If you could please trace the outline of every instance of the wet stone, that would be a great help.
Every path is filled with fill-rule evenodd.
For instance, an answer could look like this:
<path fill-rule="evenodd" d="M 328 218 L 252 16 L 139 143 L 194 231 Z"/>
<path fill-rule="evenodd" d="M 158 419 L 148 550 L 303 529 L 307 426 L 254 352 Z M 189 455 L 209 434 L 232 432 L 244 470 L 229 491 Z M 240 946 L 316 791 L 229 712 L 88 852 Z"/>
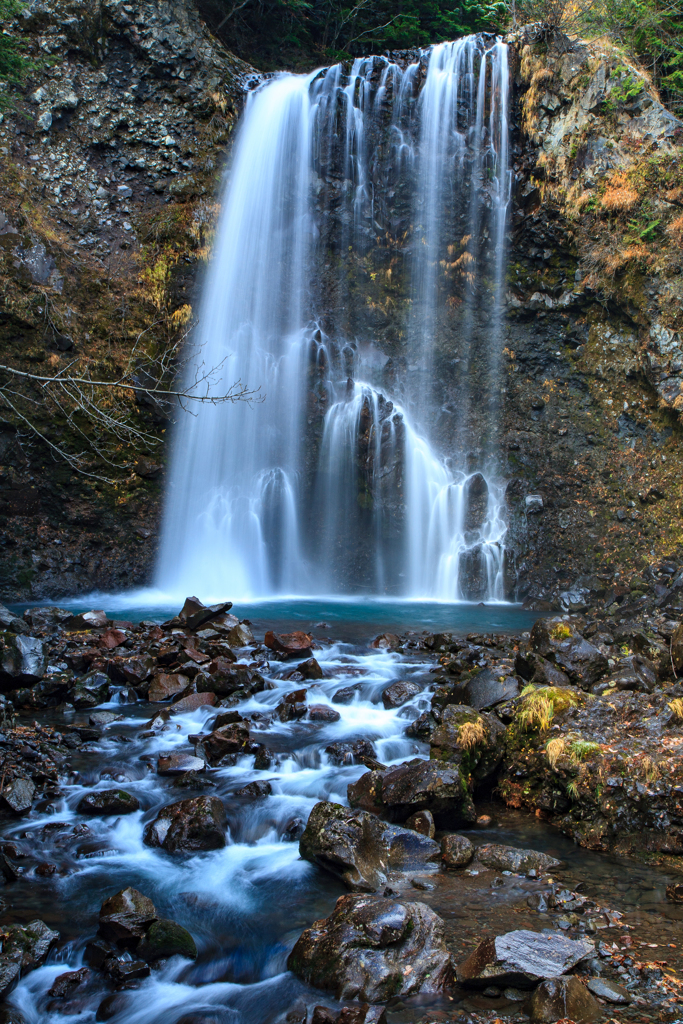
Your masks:
<path fill-rule="evenodd" d="M 354 686 L 339 688 L 331 698 L 333 703 L 345 705 L 351 704 L 357 696 L 360 690 L 360 685 L 354 685 Z"/>
<path fill-rule="evenodd" d="M 83 796 L 77 806 L 77 813 L 97 816 L 118 815 L 131 813 L 138 810 L 140 805 L 138 799 L 124 790 L 118 789 L 94 791 Z"/>
<path fill-rule="evenodd" d="M 433 839 L 435 834 L 435 824 L 431 812 L 427 810 L 417 812 L 409 817 L 405 823 L 405 827 L 427 836 L 428 838 Z"/>
<path fill-rule="evenodd" d="M 121 721 L 124 717 L 122 714 L 118 714 L 110 711 L 96 711 L 89 715 L 89 724 L 96 727 L 102 727 L 117 721 Z"/>
<path fill-rule="evenodd" d="M 317 705 L 313 704 L 308 706 L 308 714 L 309 720 L 318 722 L 329 723 L 339 721 L 341 717 L 340 713 L 326 705 Z"/>
<path fill-rule="evenodd" d="M 178 673 L 161 673 L 153 677 L 149 687 L 148 698 L 149 702 L 158 702 L 163 701 L 185 690 L 189 684 L 189 677 Z"/>
<path fill-rule="evenodd" d="M 576 976 L 568 977 L 553 977 L 542 981 L 532 995 L 529 1006 L 529 1017 L 533 1024 L 551 1024 L 562 1019 L 571 1020 L 579 1024 L 586 1024 L 602 1016 L 602 1008 L 595 998 Z"/>
<path fill-rule="evenodd" d="M 157 919 L 156 909 L 151 899 L 132 887 L 127 887 L 105 900 L 101 908 L 99 918 L 99 931 L 104 938 L 123 946 L 135 945 L 144 934 L 148 926 Z"/>
<path fill-rule="evenodd" d="M 186 852 L 191 853 L 222 848 L 227 844 L 225 836 L 227 824 L 223 803 L 216 797 L 201 796 L 169 805 L 161 810 L 157 818 L 146 826 L 143 836 L 144 843 L 149 846 L 162 848 L 171 853 Z"/>
<path fill-rule="evenodd" d="M 457 834 L 451 834 L 444 837 L 441 841 L 441 858 L 442 862 L 447 869 L 454 869 L 464 867 L 472 860 L 475 850 L 474 846 L 467 837 Z"/>
<path fill-rule="evenodd" d="M 522 988 L 531 988 L 543 978 L 553 978 L 569 970 L 581 961 L 594 953 L 593 943 L 587 940 L 573 940 L 559 934 L 540 933 L 524 930 L 517 930 L 482 941 L 464 963 L 460 964 L 457 970 L 457 977 L 461 984 L 482 988 L 489 984 Z"/>
<path fill-rule="evenodd" d="M 32 780 L 19 778 L 14 780 L 2 788 L 2 796 L 6 804 L 17 814 L 24 814 L 30 811 L 36 788 Z"/>
<path fill-rule="evenodd" d="M 561 862 L 541 852 L 496 844 L 487 844 L 477 849 L 477 860 L 484 866 L 500 870 L 508 870 L 515 873 L 526 873 L 534 869 L 540 875 L 556 869 L 560 866 Z"/>
<path fill-rule="evenodd" d="M 628 991 L 622 986 L 608 979 L 604 979 L 599 977 L 593 977 L 588 980 L 587 987 L 593 995 L 615 1005 L 627 1005 L 632 1001 L 632 997 Z"/>
<path fill-rule="evenodd" d="M 386 710 L 399 707 L 411 700 L 420 693 L 422 688 L 416 683 L 399 680 L 384 689 L 382 696 L 382 702 Z"/>
<path fill-rule="evenodd" d="M 180 752 L 160 755 L 157 762 L 157 774 L 171 776 L 178 775 L 182 775 L 188 772 L 201 772 L 205 770 L 206 765 L 203 759 L 189 753 Z"/>
<path fill-rule="evenodd" d="M 213 706 L 216 702 L 216 697 L 214 693 L 208 692 L 203 693 L 193 693 L 181 698 L 172 705 L 171 710 L 171 714 L 175 715 L 182 714 L 193 711 L 202 706 Z"/>
<path fill-rule="evenodd" d="M 364 758 L 375 759 L 375 750 L 373 745 L 368 740 L 362 740 L 344 741 L 337 741 L 330 744 L 325 748 L 325 752 L 328 756 L 332 764 L 339 765 L 348 765 L 356 763 L 363 763 Z"/>
<path fill-rule="evenodd" d="M 69 996 L 85 981 L 90 977 L 91 971 L 87 968 L 82 968 L 78 970 L 67 972 L 58 976 L 53 983 L 48 993 L 48 995 L 54 998 L 65 998 Z"/>
<path fill-rule="evenodd" d="M 185 958 L 194 960 L 197 956 L 197 947 L 191 934 L 184 928 L 172 920 L 158 919 L 149 926 L 145 935 L 138 944 L 135 951 L 137 956 L 150 963 L 177 955 Z"/>
<path fill-rule="evenodd" d="M 270 783 L 266 781 L 254 781 L 237 790 L 234 795 L 237 797 L 251 800 L 262 799 L 272 794 L 272 788 Z"/>

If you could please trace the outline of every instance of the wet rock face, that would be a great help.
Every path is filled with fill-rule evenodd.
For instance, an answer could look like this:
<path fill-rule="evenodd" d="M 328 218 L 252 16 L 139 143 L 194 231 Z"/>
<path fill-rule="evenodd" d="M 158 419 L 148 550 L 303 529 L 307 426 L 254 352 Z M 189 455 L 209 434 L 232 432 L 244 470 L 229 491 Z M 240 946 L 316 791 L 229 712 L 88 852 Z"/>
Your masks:
<path fill-rule="evenodd" d="M 225 834 L 227 825 L 225 811 L 222 803 L 217 797 L 202 796 L 172 804 L 162 809 L 157 818 L 146 827 L 143 838 L 146 845 L 162 848 L 170 853 L 195 852 L 223 848 L 226 844 Z"/>
<path fill-rule="evenodd" d="M 548 855 L 532 850 L 522 849 L 496 844 L 487 844 L 478 848 L 476 852 L 477 860 L 483 865 L 500 870 L 508 870 L 515 873 L 535 871 L 539 874 L 547 873 L 560 867 L 560 861 Z"/>
<path fill-rule="evenodd" d="M 22 975 L 39 966 L 45 961 L 51 948 L 59 938 L 59 932 L 51 930 L 42 920 L 35 920 L 24 926 L 11 925 L 5 929 L 6 933 L 0 955 L 0 995 L 4 996 L 11 990 Z"/>
<path fill-rule="evenodd" d="M 482 941 L 466 961 L 457 967 L 457 978 L 462 984 L 483 989 L 489 984 L 531 989 L 542 979 L 553 978 L 568 971 L 583 959 L 594 953 L 593 943 L 587 940 L 573 940 L 562 935 L 519 930 Z"/>
<path fill-rule="evenodd" d="M 144 934 L 147 928 L 157 917 L 153 901 L 137 890 L 129 887 L 110 897 L 104 902 L 100 911 L 99 925 L 101 934 L 107 939 L 117 944 L 130 945 L 135 944 Z"/>
<path fill-rule="evenodd" d="M 537 987 L 530 999 L 529 1016 L 533 1024 L 550 1024 L 561 1019 L 570 1019 L 580 1024 L 587 1024 L 598 1019 L 602 1014 L 602 1008 L 597 1000 L 577 977 L 558 977 L 545 980 Z"/>
<path fill-rule="evenodd" d="M 137 798 L 123 790 L 108 790 L 106 791 L 97 791 L 85 795 L 79 802 L 77 809 L 78 813 L 96 816 L 117 815 L 131 813 L 139 809 L 139 802 Z"/>
<path fill-rule="evenodd" d="M 605 675 L 609 667 L 608 659 L 602 652 L 578 633 L 574 627 L 562 619 L 539 619 L 532 629 L 530 642 L 534 651 L 557 665 L 567 676 L 572 684 L 588 690 Z"/>
<path fill-rule="evenodd" d="M 432 734 L 430 749 L 430 756 L 436 760 L 459 764 L 464 775 L 478 781 L 483 780 L 494 772 L 503 755 L 505 727 L 495 715 L 477 713 L 473 708 L 457 705 L 449 705 L 444 709 L 441 721 Z"/>
<path fill-rule="evenodd" d="M 349 889 L 365 892 L 374 892 L 385 886 L 388 872 L 413 869 L 435 862 L 440 853 L 438 844 L 427 836 L 411 830 L 388 824 L 367 811 L 350 809 L 334 803 L 320 802 L 314 806 L 300 840 L 299 850 L 303 858 L 314 862 L 341 878 Z"/>
<path fill-rule="evenodd" d="M 32 685 L 41 680 L 47 666 L 47 658 L 43 643 L 39 639 L 25 635 L 18 635 L 7 632 L 0 634 L 0 685 L 5 690 L 13 689 L 19 685 Z"/>
<path fill-rule="evenodd" d="M 438 826 L 443 827 L 473 820 L 476 814 L 465 782 L 457 764 L 415 760 L 405 764 L 382 770 L 371 771 L 361 776 L 357 783 L 348 786 L 348 797 L 350 805 L 378 814 L 390 821 L 403 822 L 412 814 L 421 810 L 429 810 Z"/>
<path fill-rule="evenodd" d="M 300 936 L 288 959 L 287 967 L 310 985 L 333 992 L 337 999 L 356 999 L 373 1003 L 386 1002 L 390 997 L 440 992 L 452 982 L 451 959 L 444 942 L 443 922 L 426 904 L 408 902 L 400 903 L 385 899 L 354 895 L 341 896 L 330 917 L 316 922 Z"/>

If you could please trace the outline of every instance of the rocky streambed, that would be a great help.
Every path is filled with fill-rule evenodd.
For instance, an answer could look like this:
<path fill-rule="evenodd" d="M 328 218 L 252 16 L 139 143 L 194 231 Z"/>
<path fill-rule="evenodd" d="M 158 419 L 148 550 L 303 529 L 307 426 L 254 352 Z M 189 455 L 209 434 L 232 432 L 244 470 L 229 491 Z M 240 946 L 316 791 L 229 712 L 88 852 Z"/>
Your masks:
<path fill-rule="evenodd" d="M 192 598 L 172 620 L 135 622 L 56 608 L 3 609 L 0 754 L 2 913 L 1 987 L 5 1022 L 113 1020 L 135 1024 L 427 1022 L 479 1020 L 675 1020 L 680 1014 L 680 923 L 683 913 L 680 747 L 683 742 L 683 644 L 676 615 L 683 579 L 674 565 L 653 568 L 639 591 L 583 594 L 583 611 L 538 620 L 527 633 L 410 632 L 344 640 L 325 638 L 326 626 L 312 621 L 293 633 L 257 627 L 232 615 L 229 602 L 208 608 Z"/>

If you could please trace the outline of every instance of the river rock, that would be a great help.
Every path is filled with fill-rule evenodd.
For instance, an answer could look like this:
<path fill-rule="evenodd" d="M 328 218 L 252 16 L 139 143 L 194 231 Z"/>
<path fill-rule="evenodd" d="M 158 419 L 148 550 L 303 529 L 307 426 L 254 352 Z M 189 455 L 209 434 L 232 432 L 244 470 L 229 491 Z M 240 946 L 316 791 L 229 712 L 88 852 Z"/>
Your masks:
<path fill-rule="evenodd" d="M 572 940 L 561 934 L 540 933 L 526 930 L 516 930 L 497 937 L 483 940 L 466 960 L 457 969 L 457 979 L 462 984 L 482 988 L 491 985 L 503 987 L 531 988 L 544 978 L 553 978 L 568 971 L 583 959 L 595 953 L 593 943 L 587 940 Z"/>
<path fill-rule="evenodd" d="M 27 778 L 18 778 L 5 785 L 2 791 L 2 796 L 6 804 L 17 814 L 24 814 L 30 811 L 31 809 L 36 787 L 32 780 Z"/>
<path fill-rule="evenodd" d="M 105 900 L 100 910 L 99 919 L 99 932 L 106 939 L 120 946 L 132 947 L 142 938 L 150 924 L 157 920 L 156 909 L 151 899 L 132 887 L 127 887 Z"/>
<path fill-rule="evenodd" d="M 40 633 L 54 630 L 61 624 L 65 623 L 72 615 L 70 611 L 53 606 L 27 608 L 23 614 L 23 619 L 31 628 Z"/>
<path fill-rule="evenodd" d="M 433 840 L 435 833 L 435 825 L 433 817 L 429 810 L 423 810 L 413 814 L 405 821 L 405 827 L 424 835 Z"/>
<path fill-rule="evenodd" d="M 64 627 L 67 631 L 76 632 L 104 628 L 108 626 L 110 621 L 103 610 L 93 610 L 75 615 L 71 615 L 64 623 Z"/>
<path fill-rule="evenodd" d="M 308 706 L 308 714 L 309 720 L 327 723 L 332 723 L 340 720 L 341 716 L 339 712 L 327 705 L 313 704 Z"/>
<path fill-rule="evenodd" d="M 123 720 L 124 715 L 109 711 L 103 711 L 96 711 L 89 715 L 89 724 L 95 727 L 103 727 L 113 723 L 114 722 Z"/>
<path fill-rule="evenodd" d="M 389 998 L 440 992 L 450 984 L 452 977 L 450 956 L 445 945 L 443 922 L 427 905 L 416 902 L 401 903 L 382 898 L 350 894 L 339 897 L 332 915 L 316 922 L 302 933 L 286 961 L 289 969 L 308 984 L 334 993 L 338 1000 L 358 999 L 372 1003 L 386 1002 Z"/>
<path fill-rule="evenodd" d="M 606 1001 L 616 1005 L 626 1005 L 632 1002 L 632 998 L 629 992 L 622 986 L 608 979 L 604 979 L 600 977 L 591 977 L 587 983 L 587 987 L 593 995 Z"/>
<path fill-rule="evenodd" d="M 267 631 L 264 640 L 265 646 L 278 653 L 287 656 L 300 656 L 310 654 L 313 643 L 313 637 L 301 631 L 295 631 L 289 634 L 277 634 L 272 631 Z"/>
<path fill-rule="evenodd" d="M 118 815 L 131 813 L 139 809 L 139 802 L 136 797 L 121 789 L 113 789 L 102 791 L 94 791 L 83 796 L 77 806 L 77 813 L 97 816 Z"/>
<path fill-rule="evenodd" d="M 196 597 L 187 597 L 182 609 L 178 617 L 189 629 L 196 630 L 206 623 L 229 611 L 232 606 L 232 602 L 228 601 L 217 604 L 207 607 Z"/>
<path fill-rule="evenodd" d="M 157 818 L 146 826 L 143 836 L 144 843 L 149 846 L 162 848 L 170 853 L 185 852 L 191 853 L 221 848 L 226 845 L 225 833 L 227 824 L 225 812 L 222 802 L 216 796 L 201 796 L 169 805 L 161 810 Z"/>
<path fill-rule="evenodd" d="M 382 701 L 385 709 L 392 709 L 401 706 L 409 701 L 421 692 L 422 688 L 417 684 L 413 682 L 398 680 L 385 688 L 382 694 Z"/>
<path fill-rule="evenodd" d="M 653 662 L 648 658 L 642 655 L 632 655 L 626 658 L 620 659 L 610 675 L 592 687 L 593 692 L 597 692 L 610 686 L 614 686 L 620 690 L 638 691 L 645 693 L 652 693 L 657 685 L 657 669 Z"/>
<path fill-rule="evenodd" d="M 78 709 L 84 709 L 91 708 L 108 701 L 111 690 L 111 682 L 108 676 L 99 671 L 92 671 L 78 679 L 69 695 L 70 702 Z"/>
<path fill-rule="evenodd" d="M 25 635 L 19 635 L 4 631 L 0 636 L 0 686 L 4 690 L 12 689 L 22 685 L 30 686 L 42 679 L 47 667 L 47 655 L 44 645 L 39 639 Z"/>
<path fill-rule="evenodd" d="M 477 853 L 477 860 L 485 866 L 499 870 L 507 870 L 517 873 L 526 873 L 534 869 L 540 875 L 554 870 L 561 866 L 561 861 L 543 853 L 527 849 L 520 849 L 509 846 L 496 844 L 487 844 L 478 848 Z"/>
<path fill-rule="evenodd" d="M 441 843 L 441 858 L 442 862 L 447 869 L 453 869 L 462 867 L 468 864 L 474 856 L 475 848 L 471 841 L 464 836 L 453 833 L 442 838 Z"/>
<path fill-rule="evenodd" d="M 251 800 L 262 799 L 272 794 L 272 785 L 267 781 L 256 780 L 235 791 L 234 795 L 237 797 Z"/>
<path fill-rule="evenodd" d="M 372 641 L 371 646 L 373 649 L 388 650 L 396 650 L 400 648 L 401 644 L 400 637 L 394 634 L 389 633 L 385 633 L 378 636 Z"/>
<path fill-rule="evenodd" d="M 325 748 L 325 752 L 328 756 L 331 762 L 336 765 L 348 765 L 356 763 L 363 763 L 363 758 L 375 759 L 375 750 L 372 744 L 366 740 L 359 739 L 350 741 L 337 741 L 330 744 Z"/>
<path fill-rule="evenodd" d="M 548 619 L 538 619 L 530 633 L 530 645 L 533 650 L 554 663 L 568 676 L 571 683 L 583 689 L 587 690 L 608 672 L 609 665 L 607 657 L 597 648 L 579 634 L 573 625 L 563 618 L 557 617 Z"/>
<path fill-rule="evenodd" d="M 541 982 L 531 997 L 528 1009 L 529 1017 L 533 1024 L 549 1024 L 561 1020 L 570 1020 L 580 1024 L 593 1021 L 602 1016 L 602 1008 L 595 998 L 575 975 L 567 977 L 552 977 Z"/>
<path fill-rule="evenodd" d="M 360 686 L 356 683 L 355 685 L 338 689 L 331 698 L 333 703 L 345 705 L 351 704 L 357 696 L 360 690 Z"/>
<path fill-rule="evenodd" d="M 172 920 L 162 919 L 157 919 L 148 928 L 144 936 L 135 948 L 135 954 L 150 963 L 177 955 L 185 958 L 194 960 L 197 956 L 197 947 L 191 934 L 184 928 Z"/>
<path fill-rule="evenodd" d="M 160 754 L 157 761 L 157 774 L 164 776 L 171 776 L 182 775 L 187 772 L 200 772 L 205 770 L 206 765 L 204 760 L 188 752 L 172 753 L 167 754 Z"/>
<path fill-rule="evenodd" d="M 231 664 L 222 658 L 223 663 L 221 667 L 217 667 L 215 672 L 210 672 L 208 676 L 204 673 L 195 677 L 197 692 L 212 692 L 219 698 L 229 697 L 239 690 L 248 690 L 252 692 L 260 692 L 263 688 L 265 683 L 261 674 L 240 663 Z M 215 663 L 211 661 L 209 668 Z"/>
<path fill-rule="evenodd" d="M 127 683 L 135 687 L 139 686 L 152 676 L 157 664 L 156 659 L 150 654 L 141 654 L 130 657 L 114 659 L 112 666 L 112 677 L 117 681 Z"/>
<path fill-rule="evenodd" d="M 247 623 L 238 621 L 230 627 L 226 634 L 226 638 L 231 647 L 240 648 L 245 647 L 254 642 L 254 635 Z"/>
<path fill-rule="evenodd" d="M 216 697 L 214 693 L 208 692 L 201 693 L 191 693 L 186 696 L 179 699 L 172 704 L 171 714 L 176 715 L 191 712 L 202 706 L 214 706 L 216 702 Z"/>
<path fill-rule="evenodd" d="M 490 669 L 484 669 L 468 679 L 456 685 L 453 690 L 454 701 L 473 708 L 477 710 L 481 710 L 492 707 L 518 696 L 520 692 L 519 683 L 516 676 L 500 673 Z"/>
<path fill-rule="evenodd" d="M 30 633 L 29 625 L 23 619 L 18 617 L 5 606 L 0 603 L 0 629 L 19 634 L 26 635 Z"/>
<path fill-rule="evenodd" d="M 453 764 L 415 759 L 401 765 L 367 772 L 354 784 L 349 784 L 347 793 L 350 805 L 370 811 L 390 821 L 404 822 L 410 815 L 420 810 L 429 809 L 438 827 L 447 827 L 475 820 L 476 814 L 467 787 L 457 764 Z"/>
<path fill-rule="evenodd" d="M 549 686 L 565 688 L 571 685 L 568 675 L 547 659 L 532 651 L 518 653 L 515 660 L 515 668 L 524 680 L 535 683 L 540 686 Z"/>
<path fill-rule="evenodd" d="M 182 693 L 188 686 L 190 681 L 188 676 L 178 673 L 159 673 L 153 677 L 149 687 L 148 698 L 149 702 L 161 702 L 177 694 Z"/>
<path fill-rule="evenodd" d="M 53 983 L 47 994 L 54 998 L 65 998 L 71 996 L 82 983 L 90 978 L 92 972 L 86 967 L 77 970 L 66 972 L 58 976 Z"/>
<path fill-rule="evenodd" d="M 461 705 L 449 705 L 444 708 L 440 723 L 436 727 L 431 737 L 430 754 L 431 758 L 460 765 L 463 772 L 478 782 L 491 775 L 501 761 L 504 751 L 505 727 L 495 715 L 480 713 L 473 708 Z"/>
<path fill-rule="evenodd" d="M 11 925 L 2 927 L 4 934 L 0 959 L 0 997 L 5 996 L 21 976 L 41 965 L 46 959 L 50 950 L 59 938 L 59 932 L 50 929 L 43 921 L 37 919 L 26 925 Z"/>
<path fill-rule="evenodd" d="M 324 678 L 324 673 L 320 665 L 314 657 L 300 663 L 297 667 L 298 672 L 300 672 L 304 679 L 311 680 L 316 680 Z"/>
<path fill-rule="evenodd" d="M 302 857 L 318 864 L 339 877 L 351 890 L 373 892 L 386 885 L 387 873 L 391 870 L 410 870 L 435 862 L 441 853 L 438 844 L 428 837 L 404 828 L 388 824 L 374 815 L 362 810 L 352 810 L 339 804 L 322 801 L 313 807 L 305 830 L 301 836 L 299 849 Z"/>
<path fill-rule="evenodd" d="M 247 726 L 239 722 L 214 729 L 211 733 L 202 743 L 201 747 L 209 764 L 216 767 L 224 757 L 247 752 L 251 746 L 249 730 Z"/>

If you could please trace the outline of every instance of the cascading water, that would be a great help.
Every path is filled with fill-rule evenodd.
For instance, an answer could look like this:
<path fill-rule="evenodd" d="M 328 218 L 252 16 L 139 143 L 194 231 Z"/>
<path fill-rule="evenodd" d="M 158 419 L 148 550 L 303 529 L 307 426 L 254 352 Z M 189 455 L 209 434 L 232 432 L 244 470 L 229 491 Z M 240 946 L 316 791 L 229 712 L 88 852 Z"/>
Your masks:
<path fill-rule="evenodd" d="M 479 36 L 433 47 L 407 67 L 373 56 L 304 76 L 281 75 L 250 94 L 234 153 L 212 261 L 205 284 L 195 345 L 204 366 L 221 366 L 222 389 L 238 379 L 265 392 L 263 403 L 203 406 L 197 416 L 181 416 L 174 443 L 158 581 L 164 592 L 250 597 L 294 593 L 366 593 L 451 600 L 504 598 L 503 489 L 496 469 L 498 378 L 506 219 L 510 195 L 507 114 L 508 74 L 506 45 Z"/>

